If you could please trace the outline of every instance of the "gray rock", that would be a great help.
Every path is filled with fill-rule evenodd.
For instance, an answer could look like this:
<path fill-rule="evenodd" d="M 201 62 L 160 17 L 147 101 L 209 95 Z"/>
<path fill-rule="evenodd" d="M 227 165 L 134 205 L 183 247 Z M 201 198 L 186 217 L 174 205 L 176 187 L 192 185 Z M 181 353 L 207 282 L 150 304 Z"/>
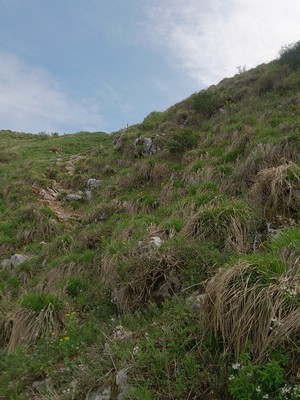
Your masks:
<path fill-rule="evenodd" d="M 5 259 L 7 260 L 2 261 L 1 266 L 4 268 L 13 268 L 17 266 L 23 262 L 29 259 L 29 257 L 24 255 L 19 254 L 15 254 L 11 256 L 10 259 Z"/>
<path fill-rule="evenodd" d="M 10 260 L 12 267 L 15 267 L 27 260 L 29 259 L 29 257 L 24 255 L 18 254 L 13 254 L 15 255 L 11 256 Z"/>
<path fill-rule="evenodd" d="M 93 195 L 92 197 L 92 191 L 90 190 L 86 190 L 85 193 L 88 200 L 92 199 Z"/>
<path fill-rule="evenodd" d="M 35 381 L 32 383 L 32 387 L 35 391 L 36 390 L 41 393 L 45 393 L 51 388 L 52 384 L 51 379 L 49 378 L 46 379 L 41 381 Z"/>
<path fill-rule="evenodd" d="M 101 183 L 101 181 L 94 178 L 90 178 L 87 182 L 87 188 L 91 190 L 93 190 L 95 188 L 99 187 Z"/>
<path fill-rule="evenodd" d="M 6 259 L 1 262 L 1 267 L 5 269 L 11 268 L 11 264 L 10 259 Z"/>
<path fill-rule="evenodd" d="M 67 200 L 70 201 L 82 200 L 82 196 L 78 194 L 68 194 L 66 197 Z"/>
<path fill-rule="evenodd" d="M 113 332 L 112 338 L 114 339 L 118 339 L 122 340 L 131 337 L 133 333 L 130 331 L 128 331 L 121 325 L 116 326 L 116 327 Z"/>
<path fill-rule="evenodd" d="M 111 388 L 109 387 L 103 387 L 105 388 L 100 388 L 87 395 L 86 400 L 110 400 L 111 398 Z"/>
<path fill-rule="evenodd" d="M 145 137 L 140 137 L 135 139 L 134 143 L 135 155 L 139 157 L 143 156 L 144 157 L 148 157 L 157 153 L 157 148 L 152 139 L 153 138 Z"/>
<path fill-rule="evenodd" d="M 122 369 L 116 373 L 116 384 L 118 388 L 118 393 L 117 400 L 125 400 L 127 396 L 129 391 L 128 382 L 127 383 L 128 380 L 127 369 Z"/>
<path fill-rule="evenodd" d="M 164 242 L 162 238 L 158 236 L 151 236 L 150 239 L 152 244 L 153 244 L 158 248 L 160 248 L 163 243 Z"/>

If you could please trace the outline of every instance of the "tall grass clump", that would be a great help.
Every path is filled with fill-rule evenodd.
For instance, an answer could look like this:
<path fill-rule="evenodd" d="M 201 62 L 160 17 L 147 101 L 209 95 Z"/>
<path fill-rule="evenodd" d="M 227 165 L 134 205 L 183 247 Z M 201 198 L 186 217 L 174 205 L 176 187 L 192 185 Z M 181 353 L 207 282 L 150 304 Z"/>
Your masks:
<path fill-rule="evenodd" d="M 200 317 L 202 325 L 206 332 L 221 338 L 226 352 L 233 352 L 237 358 L 243 352 L 247 352 L 247 346 L 251 346 L 254 360 L 265 360 L 273 349 L 288 343 L 291 349 L 295 347 L 292 339 L 300 333 L 299 292 L 300 277 L 299 272 L 299 262 L 291 265 L 279 260 L 276 255 L 265 254 L 267 255 L 257 255 L 237 261 L 232 267 L 220 270 L 207 284 Z"/>
<path fill-rule="evenodd" d="M 299 165 L 292 162 L 284 164 L 277 167 L 267 168 L 260 171 L 255 179 L 255 181 L 249 193 L 251 200 L 262 209 L 265 215 L 280 213 L 289 214 L 297 213 L 300 208 L 300 169 Z"/>
<path fill-rule="evenodd" d="M 215 199 L 208 204 L 203 206 L 190 218 L 187 221 L 180 234 L 190 237 L 195 237 L 218 245 L 222 249 L 241 251 L 246 251 L 250 244 L 249 239 L 249 234 L 255 223 L 255 217 L 253 211 L 245 204 L 236 200 L 223 200 Z"/>
<path fill-rule="evenodd" d="M 53 334 L 58 334 L 62 329 L 64 325 L 64 316 L 65 304 L 61 299 L 54 295 L 43 293 L 36 293 L 32 292 L 25 295 L 20 302 L 20 306 L 6 314 L 4 319 L 2 319 L 0 328 L 6 334 L 1 336 L 5 339 L 1 344 L 1 345 L 8 354 L 15 350 L 16 346 L 21 344 L 26 345 L 35 343 L 39 338 Z"/>

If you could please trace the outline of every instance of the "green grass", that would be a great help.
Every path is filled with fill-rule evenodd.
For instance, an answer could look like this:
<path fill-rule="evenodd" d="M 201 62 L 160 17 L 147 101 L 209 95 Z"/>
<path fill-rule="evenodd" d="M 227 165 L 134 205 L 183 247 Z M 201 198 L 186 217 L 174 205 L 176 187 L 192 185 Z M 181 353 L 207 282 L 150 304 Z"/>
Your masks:
<path fill-rule="evenodd" d="M 241 73 L 193 95 L 163 112 L 152 112 L 141 123 L 112 134 L 82 132 L 72 135 L 52 136 L 0 131 L 0 263 L 14 254 L 26 254 L 31 258 L 16 268 L 0 268 L 0 398 L 24 399 L 37 394 L 31 392 L 33 382 L 50 377 L 53 383 L 52 392 L 44 395 L 56 399 L 86 398 L 88 391 L 111 385 L 117 397 L 116 372 L 124 368 L 128 371 L 132 399 L 182 399 L 211 398 L 228 400 L 242 395 L 254 397 L 252 389 L 265 372 L 270 379 L 269 368 L 275 357 L 269 350 L 262 351 L 261 338 L 245 344 L 250 360 L 246 367 L 258 378 L 241 388 L 238 373 L 233 385 L 229 379 L 237 351 L 233 338 L 244 338 L 246 329 L 251 340 L 264 328 L 276 354 L 275 360 L 287 355 L 287 364 L 280 364 L 285 377 L 278 387 L 293 387 L 299 363 L 299 332 L 294 328 L 300 301 L 295 294 L 299 269 L 299 94 L 300 69 L 295 63 L 298 46 L 285 48 L 278 60 Z M 77 220 L 60 220 L 54 206 L 39 198 L 35 187 L 42 189 L 61 187 L 55 206 L 82 216 Z M 152 137 L 159 149 L 157 154 L 147 158 L 136 158 L 133 143 L 138 136 Z M 290 328 L 276 341 L 268 329 L 274 326 L 265 319 L 276 305 Z M 67 194 L 85 190 L 89 178 L 100 179 L 101 185 L 94 189 L 92 199 L 70 203 L 65 200 Z M 120 325 L 130 334 L 121 340 L 115 337 Z M 7 355 L 8 344 L 15 338 L 17 342 L 12 353 Z M 25 330 L 28 325 L 37 330 L 38 340 Z M 234 335 L 230 337 L 230 318 L 236 322 Z M 161 237 L 160 248 L 154 244 L 153 236 Z M 288 285 L 280 292 L 282 281 L 288 278 Z M 267 302 L 269 290 L 273 293 L 272 302 Z M 30 338 L 24 344 L 18 334 Z M 74 394 L 69 382 L 77 382 Z M 222 288 L 222 299 L 215 298 Z M 203 317 L 207 333 L 203 334 Z M 75 171 L 68 173 L 71 164 Z M 209 297 L 201 297 L 208 290 Z M 254 358 L 261 351 L 261 359 Z"/>

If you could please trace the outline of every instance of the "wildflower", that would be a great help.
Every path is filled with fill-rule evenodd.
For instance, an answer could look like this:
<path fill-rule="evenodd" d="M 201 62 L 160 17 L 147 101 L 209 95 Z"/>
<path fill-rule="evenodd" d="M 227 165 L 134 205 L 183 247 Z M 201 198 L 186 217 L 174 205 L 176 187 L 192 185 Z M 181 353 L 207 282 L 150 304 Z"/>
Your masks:
<path fill-rule="evenodd" d="M 133 350 L 133 355 L 136 355 L 137 354 L 139 350 L 139 346 L 135 346 Z"/>
<path fill-rule="evenodd" d="M 259 385 L 256 389 L 256 392 L 259 393 L 261 392 L 261 389 Z"/>
<path fill-rule="evenodd" d="M 282 394 L 290 393 L 291 389 L 291 387 L 289 387 L 286 385 L 282 388 L 281 389 Z"/>
<path fill-rule="evenodd" d="M 232 364 L 232 368 L 235 370 L 238 370 L 241 366 L 241 364 L 239 363 L 234 363 L 236 364 Z"/>
<path fill-rule="evenodd" d="M 269 395 L 267 394 L 266 394 L 262 396 L 262 399 L 269 399 Z"/>
<path fill-rule="evenodd" d="M 64 339 L 65 341 L 69 341 L 71 339 L 67 336 L 65 336 Z"/>
<path fill-rule="evenodd" d="M 234 375 L 230 375 L 228 379 L 230 381 L 232 381 L 234 379 Z"/>

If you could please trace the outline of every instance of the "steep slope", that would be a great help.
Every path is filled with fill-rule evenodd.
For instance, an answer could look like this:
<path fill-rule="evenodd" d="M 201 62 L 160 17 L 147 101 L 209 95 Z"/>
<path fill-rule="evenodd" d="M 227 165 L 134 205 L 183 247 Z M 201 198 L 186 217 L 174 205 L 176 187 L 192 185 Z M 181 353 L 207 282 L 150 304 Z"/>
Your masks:
<path fill-rule="evenodd" d="M 0 259 L 2 263 L 0 289 L 0 398 L 15 399 L 295 399 L 299 396 L 299 358 L 300 174 L 300 72 L 298 58 L 300 45 L 296 44 L 284 50 L 279 60 L 239 74 L 192 96 L 164 112 L 152 112 L 142 123 L 109 135 L 102 133 L 81 133 L 61 137 L 0 131 Z"/>

